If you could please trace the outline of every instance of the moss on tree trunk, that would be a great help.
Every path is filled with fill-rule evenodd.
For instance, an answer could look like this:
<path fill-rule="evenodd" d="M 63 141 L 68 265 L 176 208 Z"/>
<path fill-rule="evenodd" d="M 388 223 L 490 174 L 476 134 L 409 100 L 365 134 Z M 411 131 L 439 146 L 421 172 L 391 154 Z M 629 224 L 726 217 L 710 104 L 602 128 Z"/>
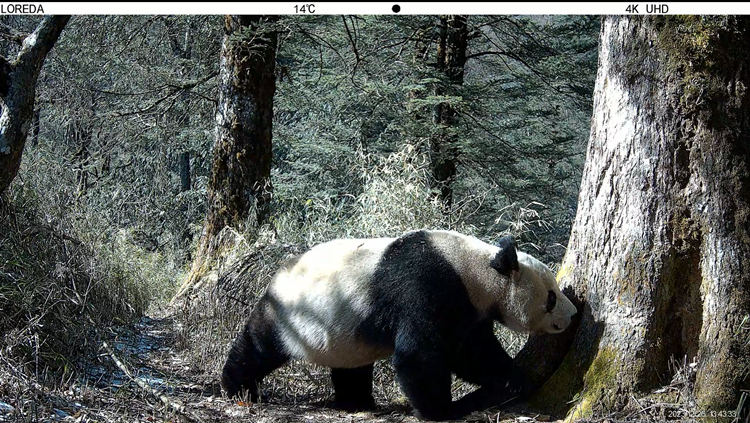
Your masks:
<path fill-rule="evenodd" d="M 632 394 L 644 393 L 671 380 L 669 361 L 673 357 L 697 362 L 697 378 L 693 394 L 701 410 L 734 410 L 742 389 L 750 389 L 750 351 L 747 330 L 740 327 L 750 313 L 750 100 L 750 20 L 744 17 L 607 17 L 602 23 L 599 68 L 594 99 L 594 115 L 576 218 L 559 277 L 560 284 L 585 310 L 573 334 L 551 343 L 534 336 L 517 358 L 517 363 L 528 368 L 534 358 L 544 355 L 548 362 L 531 372 L 533 380 L 542 386 L 535 401 L 554 412 L 564 411 L 571 400 L 575 406 L 567 412 L 570 419 L 603 414 L 627 407 Z"/>

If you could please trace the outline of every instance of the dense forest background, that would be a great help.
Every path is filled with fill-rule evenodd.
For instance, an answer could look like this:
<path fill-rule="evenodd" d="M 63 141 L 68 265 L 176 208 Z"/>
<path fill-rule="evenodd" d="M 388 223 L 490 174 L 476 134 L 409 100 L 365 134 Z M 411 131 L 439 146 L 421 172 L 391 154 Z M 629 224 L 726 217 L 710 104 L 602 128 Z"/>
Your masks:
<path fill-rule="evenodd" d="M 329 369 L 294 361 L 263 381 L 271 403 L 252 404 L 223 397 L 217 378 L 230 344 L 281 262 L 332 238 L 390 236 L 421 228 L 454 229 L 490 242 L 505 234 L 515 235 L 520 247 L 557 269 L 557 285 L 579 310 L 569 329 L 558 335 L 513 335 L 497 324 L 496 331 L 530 386 L 530 395 L 518 404 L 487 410 L 469 420 L 654 420 L 706 418 L 710 421 L 747 421 L 750 392 L 750 101 L 750 19 L 743 16 L 388 16 L 1 16 L 0 21 L 0 421 L 331 421 L 415 421 L 386 361 L 375 364 L 374 395 L 379 408 L 372 413 L 349 415 L 330 409 Z M 455 400 L 474 388 L 455 377 L 451 389 Z"/>
<path fill-rule="evenodd" d="M 456 229 L 489 241 L 509 233 L 518 237 L 520 247 L 556 267 L 563 256 L 573 222 L 591 119 L 600 17 L 585 16 L 470 16 L 466 21 L 466 51 L 460 81 L 439 68 L 440 16 L 310 16 L 281 17 L 272 24 L 278 38 L 275 56 L 271 179 L 272 193 L 266 220 L 249 219 L 223 231 L 233 240 L 235 256 L 273 246 L 303 250 L 317 243 L 339 237 L 392 236 L 419 228 Z M 18 175 L 3 196 L 0 217 L 0 320 L 6 381 L 18 381 L 0 386 L 0 398 L 22 395 L 24 371 L 57 383 L 60 374 L 78 378 L 82 357 L 95 353 L 107 327 L 126 323 L 168 303 L 189 272 L 206 214 L 215 132 L 223 22 L 219 16 L 74 16 L 45 60 L 38 80 L 34 112 Z M 18 54 L 24 35 L 33 31 L 40 18 L 4 15 L 0 20 L 0 53 L 7 58 Z M 434 175 L 434 137 L 450 139 L 450 160 L 456 165 L 448 187 Z M 210 324 L 197 334 L 232 334 L 234 321 Z M 449 123 L 434 118 L 438 106 L 453 111 Z M 191 329 L 206 323 L 189 312 L 184 324 Z M 221 337 L 202 354 L 224 349 L 228 340 Z"/>
<path fill-rule="evenodd" d="M 333 17 L 286 18 L 276 24 L 282 29 L 277 55 L 277 88 L 274 100 L 272 227 L 288 242 L 313 243 L 340 236 L 393 235 L 405 230 L 426 227 L 462 227 L 488 239 L 509 231 L 521 237 L 523 246 L 553 263 L 561 259 L 573 219 L 589 123 L 595 70 L 598 17 L 472 17 L 464 83 L 445 95 L 432 95 L 432 86 L 447 83 L 431 65 L 435 60 L 436 17 Z M 47 215 L 70 222 L 74 230 L 97 236 L 96 242 L 132 247 L 145 253 L 157 253 L 177 269 L 184 268 L 205 213 L 206 187 L 210 171 L 222 20 L 217 17 L 79 17 L 73 18 L 52 52 L 39 80 L 35 122 L 16 190 L 37 195 Z M 431 198 L 426 141 L 436 129 L 429 115 L 431 105 L 448 101 L 460 114 L 456 126 L 458 166 L 452 209 L 445 212 Z"/>

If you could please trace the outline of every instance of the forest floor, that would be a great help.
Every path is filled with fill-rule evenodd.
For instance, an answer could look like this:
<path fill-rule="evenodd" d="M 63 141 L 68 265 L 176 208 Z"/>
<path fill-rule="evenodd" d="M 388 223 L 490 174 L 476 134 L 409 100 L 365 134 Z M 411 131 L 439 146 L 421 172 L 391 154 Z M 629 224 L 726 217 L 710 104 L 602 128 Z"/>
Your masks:
<path fill-rule="evenodd" d="M 107 422 L 279 422 L 418 422 L 406 404 L 379 404 L 379 409 L 373 412 L 349 413 L 329 408 L 325 402 L 268 403 L 247 405 L 222 396 L 216 377 L 208 377 L 193 366 L 175 346 L 178 322 L 165 313 L 140 318 L 137 324 L 110 329 L 112 344 L 109 349 L 103 348 L 95 363 L 87 367 L 87 375 L 56 390 L 37 386 L 32 389 L 32 398 L 9 400 L 0 399 L 0 422 L 26 421 Z M 462 421 L 471 422 L 525 422 L 548 421 L 549 417 L 497 412 L 474 413 Z M 18 413 L 17 407 L 22 407 L 26 412 Z"/>

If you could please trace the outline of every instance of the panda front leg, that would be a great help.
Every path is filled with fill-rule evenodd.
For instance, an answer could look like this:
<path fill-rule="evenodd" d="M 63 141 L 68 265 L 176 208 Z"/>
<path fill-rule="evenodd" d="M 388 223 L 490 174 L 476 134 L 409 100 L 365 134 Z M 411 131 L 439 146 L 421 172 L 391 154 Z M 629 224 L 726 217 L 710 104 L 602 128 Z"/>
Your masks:
<path fill-rule="evenodd" d="M 237 397 L 248 391 L 252 402 L 257 402 L 259 398 L 258 386 L 264 377 L 287 362 L 290 357 L 283 348 L 275 327 L 275 320 L 269 303 L 263 299 L 255 307 L 242 330 L 238 335 L 233 343 L 222 371 L 221 384 L 229 397 Z"/>
<path fill-rule="evenodd" d="M 451 395 L 451 372 L 444 359 L 438 354 L 433 354 L 423 349 L 415 350 L 399 349 L 397 345 L 393 358 L 393 363 L 399 384 L 415 411 L 415 415 L 421 419 L 434 420 L 447 420 L 461 417 L 455 413 Z"/>
<path fill-rule="evenodd" d="M 513 361 L 494 334 L 492 321 L 487 321 L 473 328 L 467 335 L 461 347 L 453 358 L 450 368 L 455 375 L 463 380 L 481 386 L 476 390 L 457 401 L 456 408 L 465 414 L 504 404 L 524 397 L 527 393 L 527 384 L 522 372 L 514 366 Z"/>
<path fill-rule="evenodd" d="M 373 364 L 356 368 L 331 368 L 331 378 L 334 386 L 335 396 L 335 407 L 347 411 L 370 410 L 375 408 L 375 404 L 372 393 L 373 368 Z"/>

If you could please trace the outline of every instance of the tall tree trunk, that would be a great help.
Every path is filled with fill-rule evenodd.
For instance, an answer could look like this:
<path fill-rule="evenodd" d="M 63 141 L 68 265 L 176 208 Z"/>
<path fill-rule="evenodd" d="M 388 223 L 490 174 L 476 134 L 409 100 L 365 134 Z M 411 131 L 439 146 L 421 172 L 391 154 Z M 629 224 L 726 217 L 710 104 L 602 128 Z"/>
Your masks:
<path fill-rule="evenodd" d="M 0 193 L 4 192 L 15 177 L 20 166 L 22 153 L 33 117 L 36 85 L 38 76 L 47 54 L 52 48 L 69 19 L 69 16 L 47 16 L 42 20 L 33 33 L 26 37 L 17 56 L 13 61 L 9 61 L 4 57 L 0 56 L 0 106 L 2 110 L 0 117 Z"/>
<path fill-rule="evenodd" d="M 429 56 L 429 47 L 433 40 L 432 32 L 434 29 L 434 24 L 431 22 L 424 23 L 414 32 L 414 49 L 412 53 L 410 68 L 415 72 L 415 83 L 421 83 L 423 79 L 429 76 L 427 61 Z M 420 87 L 416 87 L 409 90 L 407 94 L 407 100 L 406 107 L 412 119 L 418 122 L 422 122 L 425 117 L 420 107 L 416 105 L 418 100 L 424 100 L 426 92 Z"/>
<path fill-rule="evenodd" d="M 194 29 L 189 17 L 186 18 L 188 21 L 185 26 L 184 32 L 180 33 L 178 29 L 174 26 L 175 21 L 170 17 L 165 17 L 164 22 L 168 30 L 167 33 L 170 41 L 170 45 L 175 56 L 180 59 L 178 74 L 181 79 L 185 80 L 193 76 L 191 71 L 193 67 L 191 62 L 192 56 L 193 35 Z M 183 146 L 184 151 L 177 155 L 178 159 L 180 180 L 180 192 L 188 191 L 191 187 L 190 160 L 189 141 L 187 146 Z M 188 107 L 189 98 L 188 91 L 184 90 L 180 95 L 180 99 L 183 106 L 181 109 L 173 110 L 174 116 L 170 116 L 176 123 L 177 131 L 183 128 L 190 127 L 192 114 Z"/>
<path fill-rule="evenodd" d="M 457 122 L 457 113 L 449 103 L 442 102 L 434 106 L 433 115 L 433 123 L 438 127 L 436 133 L 430 138 L 430 149 L 432 172 L 440 199 L 450 206 L 453 192 L 451 185 L 456 175 L 458 152 L 456 144 L 455 126 Z M 445 84 L 436 86 L 434 95 L 449 95 L 454 94 L 454 88 L 463 84 L 468 38 L 467 18 L 463 16 L 451 15 L 440 17 L 439 38 L 437 54 L 437 69 L 444 75 Z"/>
<path fill-rule="evenodd" d="M 80 117 L 75 117 L 69 124 L 66 131 L 69 143 L 77 149 L 73 155 L 72 160 L 72 167 L 76 177 L 77 190 L 76 199 L 79 200 L 86 196 L 89 185 L 89 170 L 91 163 L 91 155 L 89 150 L 92 139 L 92 131 L 87 125 L 86 121 Z"/>
<path fill-rule="evenodd" d="M 190 151 L 184 151 L 179 154 L 179 161 L 180 165 L 179 167 L 181 186 L 180 191 L 183 192 L 187 191 L 191 189 L 190 159 Z"/>
<path fill-rule="evenodd" d="M 434 76 L 434 70 L 432 65 L 428 63 L 430 55 L 430 46 L 436 40 L 435 33 L 436 27 L 433 17 L 428 17 L 424 21 L 418 22 L 419 26 L 414 30 L 413 37 L 414 43 L 412 47 L 410 68 L 413 73 L 412 88 L 407 92 L 405 108 L 409 118 L 403 130 L 403 134 L 409 148 L 421 154 L 408 156 L 410 161 L 421 158 L 422 153 L 429 152 L 431 135 L 434 125 L 432 118 L 433 111 L 424 106 L 424 101 L 430 93 L 426 88 L 425 80 Z M 435 176 L 430 175 L 432 179 L 425 181 L 431 184 Z"/>
<path fill-rule="evenodd" d="M 178 75 L 181 80 L 187 80 L 195 76 L 192 58 L 192 49 L 196 23 L 195 17 L 187 17 L 183 31 L 175 25 L 177 19 L 173 17 L 164 17 L 163 21 L 167 28 L 167 33 L 173 53 L 179 60 Z M 191 119 L 193 114 L 190 108 L 189 92 L 184 89 L 180 94 L 180 107 L 173 108 L 167 118 L 168 122 L 174 125 L 174 134 L 176 139 L 180 131 L 191 127 Z M 178 146 L 182 150 L 177 156 L 180 181 L 180 192 L 190 191 L 192 184 L 190 158 L 191 139 L 180 143 L 175 139 L 171 146 Z M 192 233 L 190 229 L 190 220 L 186 218 L 182 227 L 179 237 L 175 238 L 174 247 L 176 251 L 184 252 L 185 262 L 191 261 L 191 255 Z M 189 202 L 182 202 L 180 209 L 184 216 L 188 215 Z"/>
<path fill-rule="evenodd" d="M 696 360 L 697 372 L 693 395 L 702 410 L 734 410 L 741 390 L 750 388 L 750 348 L 747 319 L 750 314 L 750 91 L 750 20 L 745 17 L 674 17 L 642 18 L 608 17 L 603 20 L 592 126 L 576 216 L 567 252 L 557 279 L 585 310 L 566 356 L 561 357 L 566 338 L 533 337 L 516 359 L 539 383 L 554 373 L 537 394 L 539 401 L 556 406 L 559 412 L 578 393 L 570 418 L 623 409 L 633 393 L 646 392 L 671 380 L 669 358 Z M 538 365 L 540 356 L 549 357 L 548 365 Z"/>
<path fill-rule="evenodd" d="M 267 216 L 271 190 L 270 174 L 272 154 L 271 143 L 272 132 L 273 98 L 275 90 L 275 61 L 277 34 L 272 27 L 272 18 L 261 16 L 225 16 L 225 39 L 222 45 L 219 104 L 216 119 L 216 138 L 213 151 L 212 176 L 208 191 L 208 210 L 197 252 L 190 274 L 177 296 L 184 294 L 212 265 L 220 249 L 216 244 L 218 233 L 227 226 L 241 226 L 248 221 L 262 222 Z"/>

